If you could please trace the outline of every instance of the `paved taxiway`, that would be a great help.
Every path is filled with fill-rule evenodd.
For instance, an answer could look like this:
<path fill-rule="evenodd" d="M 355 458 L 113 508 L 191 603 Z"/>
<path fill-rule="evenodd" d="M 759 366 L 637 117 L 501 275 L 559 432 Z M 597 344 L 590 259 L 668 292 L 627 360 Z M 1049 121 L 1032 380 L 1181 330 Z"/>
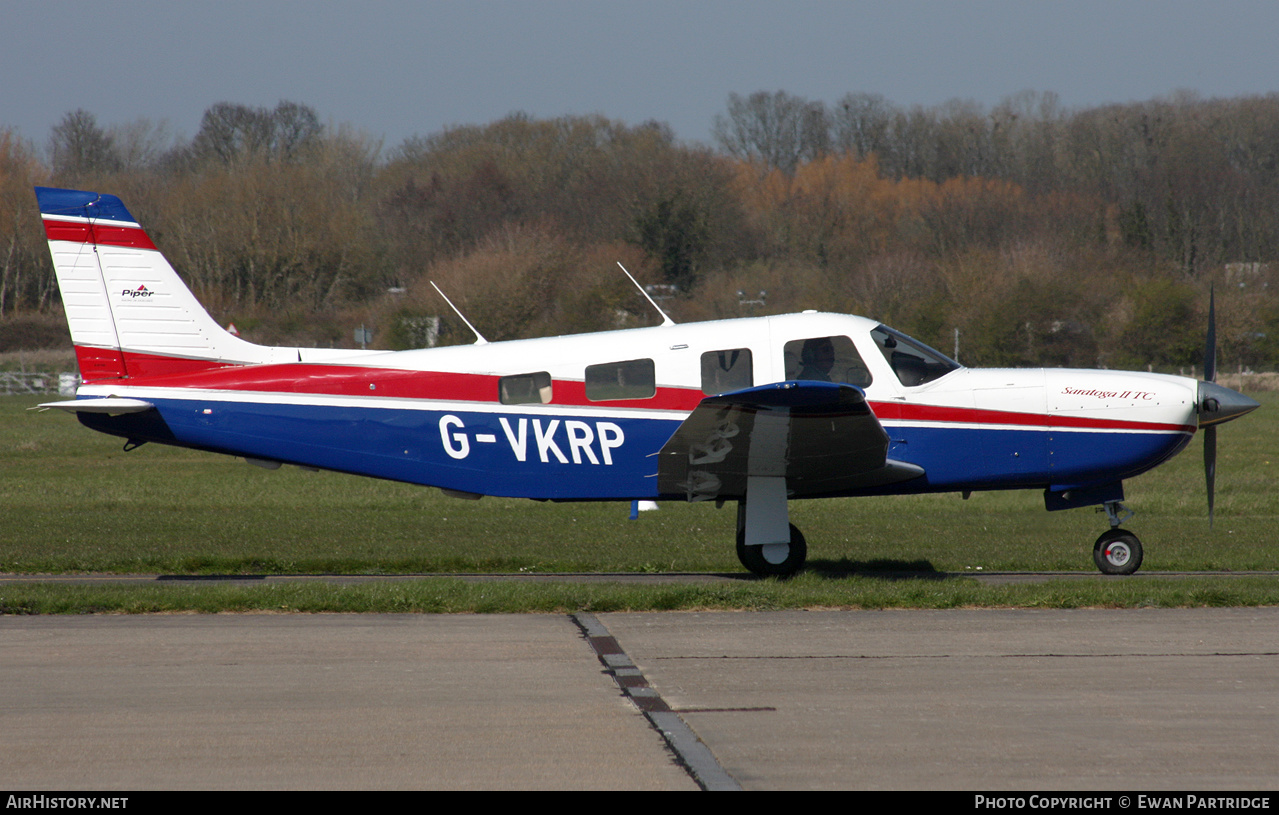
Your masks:
<path fill-rule="evenodd" d="M 665 723 L 675 748 L 711 786 L 747 788 L 970 789 L 1275 789 L 1279 777 L 1279 608 L 1159 610 L 1015 610 L 654 613 L 581 615 L 187 615 L 0 618 L 0 787 L 13 789 L 278 788 L 584 788 L 693 789 L 698 785 L 652 722 Z"/>

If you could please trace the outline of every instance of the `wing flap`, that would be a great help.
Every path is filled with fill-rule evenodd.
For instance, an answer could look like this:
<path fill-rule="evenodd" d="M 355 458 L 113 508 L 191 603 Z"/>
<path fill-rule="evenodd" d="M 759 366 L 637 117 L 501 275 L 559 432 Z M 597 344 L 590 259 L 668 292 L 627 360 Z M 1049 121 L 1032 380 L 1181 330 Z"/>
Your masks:
<path fill-rule="evenodd" d="M 744 497 L 748 476 L 785 477 L 790 497 L 836 493 L 906 480 L 923 475 L 923 468 L 887 459 L 888 437 L 866 402 L 862 390 L 849 385 L 814 382 L 785 382 L 717 395 L 703 399 L 660 451 L 658 469 L 659 493 L 685 495 L 689 501 Z"/>

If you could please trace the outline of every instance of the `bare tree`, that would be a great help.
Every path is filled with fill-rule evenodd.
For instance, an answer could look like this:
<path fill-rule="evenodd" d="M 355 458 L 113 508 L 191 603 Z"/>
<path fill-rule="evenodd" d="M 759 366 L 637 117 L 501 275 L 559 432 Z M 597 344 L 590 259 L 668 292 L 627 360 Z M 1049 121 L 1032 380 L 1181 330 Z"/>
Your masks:
<path fill-rule="evenodd" d="M 837 150 L 853 154 L 856 158 L 864 159 L 873 154 L 882 154 L 888 146 L 892 133 L 892 122 L 896 111 L 893 105 L 879 94 L 851 93 L 844 96 L 836 106 L 832 115 L 833 140 Z"/>
<path fill-rule="evenodd" d="M 0 319 L 26 308 L 43 306 L 47 291 L 51 285 L 52 275 L 38 213 L 34 208 L 31 196 L 32 185 L 45 172 L 36 159 L 33 147 L 19 137 L 12 129 L 0 128 Z"/>
<path fill-rule="evenodd" d="M 285 161 L 292 161 L 298 158 L 302 152 L 314 146 L 322 134 L 323 128 L 314 109 L 308 106 L 282 100 L 271 114 L 272 134 L 272 152 Z"/>
<path fill-rule="evenodd" d="M 264 151 L 270 140 L 271 125 L 269 112 L 262 108 L 257 108 L 226 102 L 219 102 L 207 109 L 203 115 L 200 128 L 193 141 L 192 148 L 196 156 L 203 159 L 215 159 L 225 164 L 231 164 L 239 157 Z"/>
<path fill-rule="evenodd" d="M 53 127 L 50 139 L 50 149 L 55 177 L 71 179 L 82 177 L 89 174 L 114 172 L 120 168 L 121 162 L 113 137 L 99 126 L 95 115 L 81 108 L 66 114 L 58 124 Z"/>
<path fill-rule="evenodd" d="M 823 103 L 810 101 L 781 91 L 771 93 L 758 91 L 745 98 L 735 93 L 728 95 L 728 113 L 715 116 L 712 134 L 719 146 L 733 156 L 756 161 L 789 174 L 803 161 L 810 161 L 830 151 L 830 120 Z"/>
<path fill-rule="evenodd" d="M 304 150 L 316 145 L 323 130 L 315 111 L 308 106 L 282 100 L 274 110 L 225 102 L 217 103 L 206 110 L 202 118 L 201 126 L 192 143 L 192 151 L 197 160 L 215 160 L 227 165 L 246 159 L 277 160 L 287 162 L 298 160 Z"/>
<path fill-rule="evenodd" d="M 165 122 L 155 123 L 145 118 L 141 118 L 127 125 L 111 127 L 107 132 L 114 146 L 120 163 L 119 169 L 125 172 L 140 172 L 155 168 L 175 145 L 175 140 Z"/>

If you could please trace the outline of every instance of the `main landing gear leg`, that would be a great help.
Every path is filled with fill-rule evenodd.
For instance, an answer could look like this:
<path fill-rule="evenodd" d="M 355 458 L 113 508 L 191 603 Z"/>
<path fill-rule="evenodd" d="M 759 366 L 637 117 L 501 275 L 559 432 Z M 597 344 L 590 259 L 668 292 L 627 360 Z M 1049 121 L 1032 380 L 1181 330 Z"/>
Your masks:
<path fill-rule="evenodd" d="M 753 477 L 748 477 L 747 497 L 738 503 L 737 530 L 737 554 L 744 567 L 756 575 L 786 577 L 794 574 L 801 569 L 806 559 L 806 542 L 803 535 L 794 525 L 789 523 L 785 479 L 780 477 Z"/>
<path fill-rule="evenodd" d="M 1103 504 L 1110 521 L 1111 529 L 1102 534 L 1095 543 L 1093 554 L 1094 562 L 1102 573 L 1110 575 L 1127 575 L 1135 573 L 1141 565 L 1143 558 L 1143 546 L 1135 534 L 1119 528 L 1120 524 L 1132 517 L 1134 513 L 1117 500 Z"/>

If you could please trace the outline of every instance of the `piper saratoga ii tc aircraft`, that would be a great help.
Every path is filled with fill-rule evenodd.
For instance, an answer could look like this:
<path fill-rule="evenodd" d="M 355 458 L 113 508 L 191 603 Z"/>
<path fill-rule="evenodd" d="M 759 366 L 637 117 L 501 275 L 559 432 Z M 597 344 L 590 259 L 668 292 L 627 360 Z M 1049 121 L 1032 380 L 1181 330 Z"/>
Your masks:
<path fill-rule="evenodd" d="M 1203 427 L 1211 515 L 1216 425 L 1258 408 L 1256 401 L 1213 383 L 1214 333 L 1210 323 L 1205 379 L 1107 370 L 969 369 L 873 319 L 816 312 L 677 325 L 664 315 L 660 326 L 581 335 L 485 343 L 395 352 L 258 346 L 228 334 L 207 314 L 117 196 L 39 187 L 36 192 L 82 376 L 76 400 L 45 405 L 74 413 L 91 429 L 125 438 L 127 451 L 149 441 L 228 454 L 271 468 L 287 463 L 432 486 L 456 497 L 504 496 L 556 501 L 639 500 L 737 501 L 737 553 L 746 568 L 759 575 L 792 575 L 805 563 L 807 542 L 788 519 L 789 499 L 1012 489 L 1041 489 L 1048 511 L 1100 504 L 1111 522 L 1094 546 L 1094 563 L 1107 574 L 1133 573 L 1143 560 L 1140 540 L 1124 528 L 1123 480 L 1155 467 L 1184 448 Z"/>

